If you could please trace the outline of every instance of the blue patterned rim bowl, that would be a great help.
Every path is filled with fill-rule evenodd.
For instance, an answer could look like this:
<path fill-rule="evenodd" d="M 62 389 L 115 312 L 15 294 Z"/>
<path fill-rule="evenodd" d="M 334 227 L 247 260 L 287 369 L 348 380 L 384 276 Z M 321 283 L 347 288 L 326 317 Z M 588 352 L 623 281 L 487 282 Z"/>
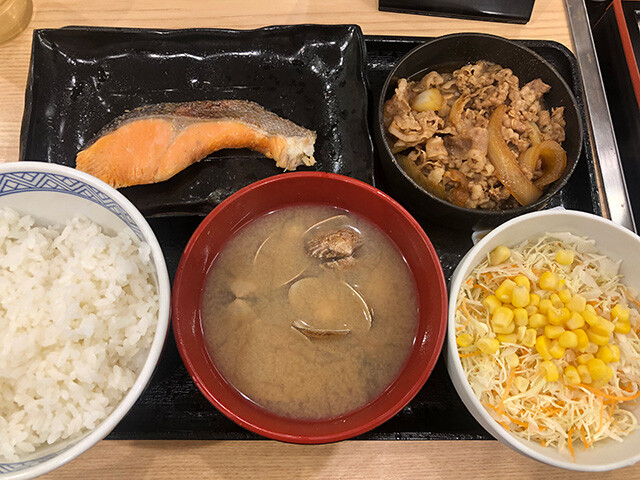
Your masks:
<path fill-rule="evenodd" d="M 151 248 L 151 255 L 159 297 L 159 315 L 153 341 L 145 360 L 132 387 L 112 412 L 94 429 L 80 436 L 44 447 L 18 462 L 7 462 L 0 458 L 0 480 L 23 480 L 44 474 L 66 463 L 82 453 L 107 435 L 122 419 L 139 397 L 149 381 L 161 354 L 169 326 L 170 286 L 165 260 L 155 235 L 141 213 L 121 194 L 103 182 L 87 174 L 65 166 L 40 162 L 13 162 L 0 165 L 0 207 L 9 207 L 23 214 L 29 214 L 40 224 L 62 224 L 74 216 L 82 215 L 101 225 L 106 233 L 115 234 L 121 231 L 128 231 L 140 242 L 146 242 Z"/>

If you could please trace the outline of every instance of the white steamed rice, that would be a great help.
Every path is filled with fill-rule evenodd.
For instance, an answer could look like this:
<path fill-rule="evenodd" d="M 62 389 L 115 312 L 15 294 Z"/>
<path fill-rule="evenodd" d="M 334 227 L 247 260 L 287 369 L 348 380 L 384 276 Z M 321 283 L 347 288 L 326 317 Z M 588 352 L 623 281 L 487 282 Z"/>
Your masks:
<path fill-rule="evenodd" d="M 71 437 L 96 427 L 116 406 L 133 384 L 155 332 L 158 312 L 158 300 L 148 244 L 138 245 L 130 235 L 122 233 L 115 237 L 104 234 L 100 226 L 84 218 L 73 218 L 65 226 L 37 227 L 30 216 L 23 216 L 4 207 L 0 212 L 0 461 L 15 461 L 42 445 Z"/>

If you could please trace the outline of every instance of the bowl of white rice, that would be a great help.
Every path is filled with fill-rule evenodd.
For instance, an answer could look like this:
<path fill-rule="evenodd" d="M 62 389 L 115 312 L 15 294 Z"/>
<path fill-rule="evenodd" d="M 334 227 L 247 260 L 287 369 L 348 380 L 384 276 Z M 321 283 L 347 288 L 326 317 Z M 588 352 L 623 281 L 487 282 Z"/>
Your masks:
<path fill-rule="evenodd" d="M 91 176 L 64 166 L 38 162 L 0 163 L 0 366 L 0 480 L 28 479 L 46 473 L 76 457 L 108 434 L 121 420 L 140 396 L 150 379 L 162 351 L 169 325 L 170 286 L 164 258 L 156 237 L 140 212 L 120 193 Z"/>

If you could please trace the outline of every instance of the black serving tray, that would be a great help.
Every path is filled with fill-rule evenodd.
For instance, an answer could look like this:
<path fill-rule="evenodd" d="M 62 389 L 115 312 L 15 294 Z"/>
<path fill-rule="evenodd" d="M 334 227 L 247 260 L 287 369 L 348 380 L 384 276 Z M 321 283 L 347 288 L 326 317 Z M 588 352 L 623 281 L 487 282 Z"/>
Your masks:
<path fill-rule="evenodd" d="M 129 413 L 107 438 L 114 439 L 199 439 L 232 440 L 262 438 L 238 426 L 216 410 L 196 388 L 180 358 L 171 333 L 158 366 L 148 387 Z M 445 439 L 459 439 L 474 440 L 492 438 L 473 418 L 456 394 L 441 357 L 425 386 L 403 410 L 386 423 L 357 438 L 370 440 Z M 368 81 L 370 108 L 376 102 L 383 82 L 394 65 L 405 53 L 428 39 L 420 38 L 368 36 L 366 40 L 367 54 L 366 76 Z M 594 174 L 589 135 L 585 132 L 583 153 L 573 176 L 563 191 L 554 198 L 551 205 L 601 214 Z M 148 219 L 163 248 L 172 281 L 181 254 L 190 236 L 203 218 L 194 216 L 184 217 L 157 217 Z M 472 245 L 470 232 L 455 231 L 421 220 L 420 212 L 414 211 L 438 252 L 447 281 L 462 257 Z M 561 73 L 572 89 L 582 112 L 584 107 L 576 60 L 568 50 L 558 43 L 545 41 L 525 41 L 521 43 L 539 53 Z M 386 189 L 383 177 L 377 172 L 376 181 L 379 188 Z"/>

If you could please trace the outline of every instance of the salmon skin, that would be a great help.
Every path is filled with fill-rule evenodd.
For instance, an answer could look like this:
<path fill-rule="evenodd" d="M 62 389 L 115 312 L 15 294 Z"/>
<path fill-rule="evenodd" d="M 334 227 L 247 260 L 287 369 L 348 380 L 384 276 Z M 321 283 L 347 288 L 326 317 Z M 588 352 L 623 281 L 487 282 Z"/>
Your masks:
<path fill-rule="evenodd" d="M 102 129 L 91 143 L 76 155 L 76 168 L 97 177 L 115 188 L 165 181 L 197 161 L 216 151 L 227 148 L 249 148 L 275 160 L 277 166 L 286 170 L 294 170 L 300 165 L 313 165 L 315 161 L 313 157 L 316 134 L 263 108 L 255 102 L 240 100 L 220 100 L 157 104 L 140 107 L 119 116 Z"/>

